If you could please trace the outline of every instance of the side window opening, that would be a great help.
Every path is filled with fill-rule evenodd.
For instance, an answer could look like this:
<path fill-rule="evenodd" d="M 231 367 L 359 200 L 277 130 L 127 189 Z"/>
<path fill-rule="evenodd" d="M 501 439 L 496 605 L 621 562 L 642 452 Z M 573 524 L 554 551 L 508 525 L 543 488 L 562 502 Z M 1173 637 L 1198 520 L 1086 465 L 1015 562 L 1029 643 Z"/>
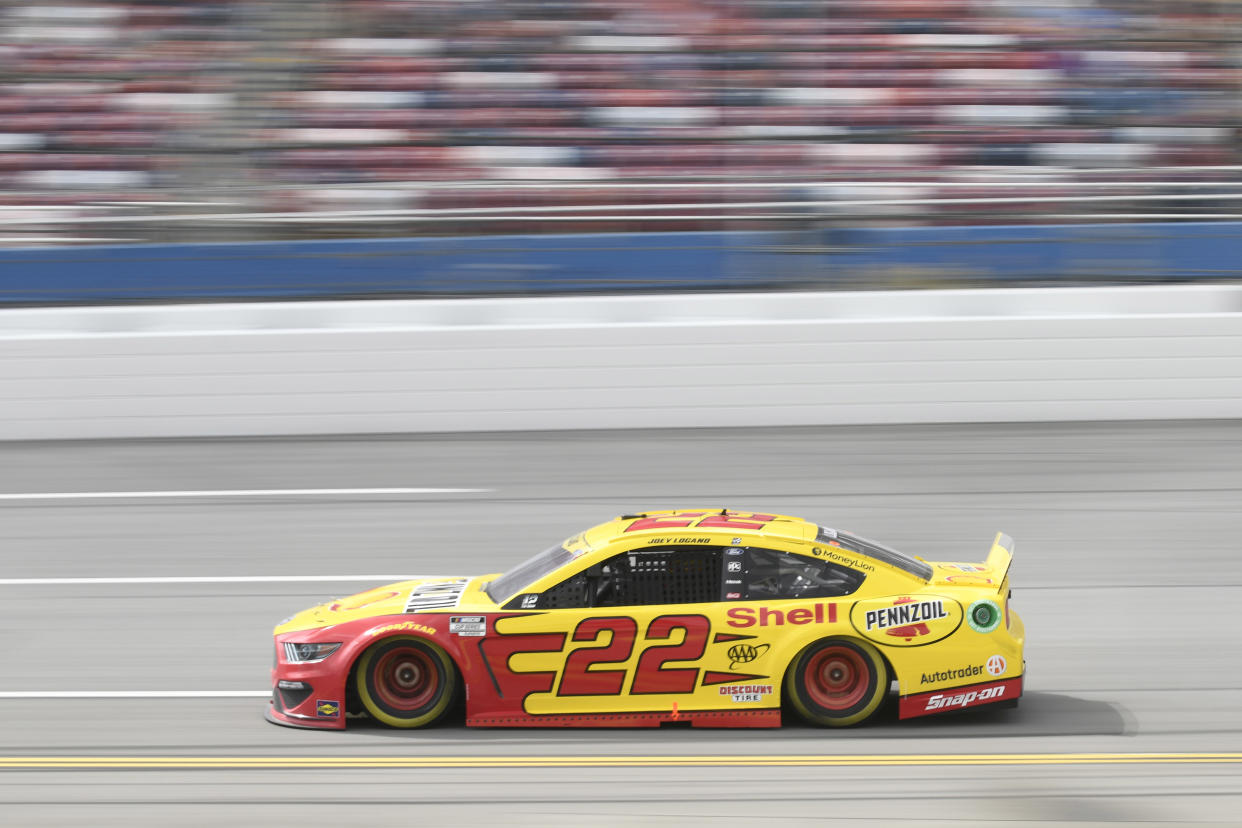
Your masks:
<path fill-rule="evenodd" d="M 820 543 L 835 545 L 866 556 L 895 567 L 926 581 L 932 579 L 933 569 L 926 562 L 876 542 L 851 533 L 819 526 L 816 541 Z"/>
<path fill-rule="evenodd" d="M 726 586 L 726 600 L 775 600 L 809 598 L 836 597 L 851 594 L 860 587 L 865 577 L 862 572 L 834 563 L 779 551 L 752 547 L 739 557 L 744 567 L 741 594 L 736 599 L 728 597 L 738 592 L 737 587 Z"/>
<path fill-rule="evenodd" d="M 594 605 L 599 607 L 708 602 L 717 600 L 720 578 L 720 551 L 713 547 L 667 547 L 639 550 L 621 554 L 602 564 Z"/>
<path fill-rule="evenodd" d="M 541 594 L 535 606 L 540 609 L 637 606 L 662 604 L 711 602 L 718 600 L 721 581 L 721 557 L 719 547 L 662 547 L 621 553 L 565 580 Z"/>
<path fill-rule="evenodd" d="M 540 609 L 582 608 L 591 606 L 590 593 L 588 585 L 588 575 L 584 572 L 580 572 L 561 582 L 538 596 L 534 606 Z"/>

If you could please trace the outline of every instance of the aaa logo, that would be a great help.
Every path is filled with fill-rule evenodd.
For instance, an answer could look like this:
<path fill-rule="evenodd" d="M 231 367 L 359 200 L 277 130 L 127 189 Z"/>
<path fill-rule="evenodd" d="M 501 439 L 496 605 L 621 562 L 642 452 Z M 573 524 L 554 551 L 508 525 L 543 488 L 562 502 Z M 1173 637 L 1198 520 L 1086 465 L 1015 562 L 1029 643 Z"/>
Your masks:
<path fill-rule="evenodd" d="M 743 664 L 751 662 L 759 658 L 769 649 L 770 645 L 765 643 L 757 645 L 743 644 L 739 644 L 735 645 L 728 650 L 727 655 L 731 659 L 730 669 L 735 669 L 739 664 Z"/>

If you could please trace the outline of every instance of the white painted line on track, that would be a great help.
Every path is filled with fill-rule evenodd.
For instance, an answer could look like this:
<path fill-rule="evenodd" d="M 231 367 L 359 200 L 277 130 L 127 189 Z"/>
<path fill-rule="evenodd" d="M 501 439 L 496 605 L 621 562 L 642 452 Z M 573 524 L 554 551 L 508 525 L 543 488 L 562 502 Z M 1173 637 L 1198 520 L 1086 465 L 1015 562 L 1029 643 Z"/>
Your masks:
<path fill-rule="evenodd" d="M 485 493 L 495 490 L 484 488 L 419 488 L 400 487 L 396 488 L 353 488 L 198 490 L 103 492 L 0 493 L 0 501 L 69 500 L 179 498 L 313 496 L 416 495 Z"/>
<path fill-rule="evenodd" d="M 461 576 L 439 575 L 378 574 L 374 575 L 272 575 L 250 576 L 162 576 L 140 577 L 59 577 L 10 578 L 0 579 L 0 586 L 50 585 L 161 584 L 253 583 L 366 581 L 384 585 L 396 582 L 415 579 L 439 579 Z"/>
<path fill-rule="evenodd" d="M 167 698 L 248 698 L 271 697 L 271 690 L 188 690 L 184 691 L 174 690 L 123 690 L 121 691 L 0 691 L 0 699 L 123 699 L 127 698 L 140 699 Z"/>

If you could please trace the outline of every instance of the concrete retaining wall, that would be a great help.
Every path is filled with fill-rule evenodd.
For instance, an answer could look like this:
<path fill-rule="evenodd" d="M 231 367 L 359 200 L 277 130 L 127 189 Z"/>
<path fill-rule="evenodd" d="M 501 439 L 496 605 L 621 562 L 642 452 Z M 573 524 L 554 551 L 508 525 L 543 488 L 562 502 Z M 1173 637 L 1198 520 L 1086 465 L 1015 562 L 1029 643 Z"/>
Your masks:
<path fill-rule="evenodd" d="M 640 296 L 617 298 L 517 299 L 12 310 L 0 313 L 0 437 L 20 439 L 879 423 L 1242 417 L 1242 289 L 1195 286 L 1113 289 Z"/>

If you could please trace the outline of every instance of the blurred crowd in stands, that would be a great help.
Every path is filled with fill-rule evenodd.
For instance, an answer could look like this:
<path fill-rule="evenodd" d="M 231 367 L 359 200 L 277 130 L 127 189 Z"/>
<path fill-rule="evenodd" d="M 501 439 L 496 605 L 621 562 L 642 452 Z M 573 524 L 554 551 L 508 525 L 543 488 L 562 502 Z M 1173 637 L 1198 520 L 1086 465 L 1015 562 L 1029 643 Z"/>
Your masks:
<path fill-rule="evenodd" d="M 0 5 L 0 244 L 648 230 L 753 229 L 840 223 L 1017 223 L 1230 218 L 1242 203 L 1238 132 L 1242 85 L 1242 2 L 1189 0 L 302 0 L 129 0 L 125 2 L 4 0 Z"/>

